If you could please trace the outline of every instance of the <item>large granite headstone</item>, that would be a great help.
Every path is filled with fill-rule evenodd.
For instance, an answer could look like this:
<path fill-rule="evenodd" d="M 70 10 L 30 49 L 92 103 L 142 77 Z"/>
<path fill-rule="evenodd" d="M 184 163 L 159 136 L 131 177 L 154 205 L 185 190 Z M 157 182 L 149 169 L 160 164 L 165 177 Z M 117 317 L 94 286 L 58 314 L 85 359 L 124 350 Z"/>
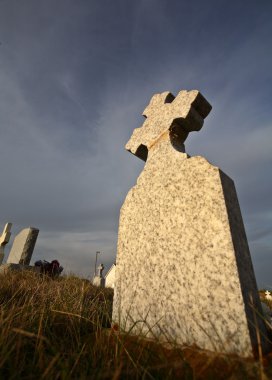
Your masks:
<path fill-rule="evenodd" d="M 266 330 L 263 320 L 257 316 L 262 313 L 255 277 L 235 187 L 231 178 L 200 156 L 191 157 L 186 154 L 183 143 L 190 132 L 200 130 L 206 117 L 211 110 L 211 106 L 199 92 L 195 91 L 181 91 L 176 98 L 169 92 L 154 95 L 143 114 L 146 118 L 142 127 L 135 129 L 125 148 L 146 162 L 144 169 L 138 178 L 137 183 L 129 192 L 121 209 L 120 215 L 113 315 L 113 319 L 125 330 L 159 337 L 163 341 L 175 341 L 180 344 L 196 345 L 201 348 L 221 352 L 234 353 L 243 356 L 252 356 L 257 348 L 256 327 L 260 331 L 262 337 L 261 343 L 263 351 L 267 351 Z M 255 305 L 252 309 L 251 296 Z"/>
<path fill-rule="evenodd" d="M 16 264 L 29 265 L 36 242 L 38 236 L 39 230 L 32 227 L 23 229 L 19 234 L 17 234 L 15 238 L 10 252 L 7 260 L 7 264 Z"/>

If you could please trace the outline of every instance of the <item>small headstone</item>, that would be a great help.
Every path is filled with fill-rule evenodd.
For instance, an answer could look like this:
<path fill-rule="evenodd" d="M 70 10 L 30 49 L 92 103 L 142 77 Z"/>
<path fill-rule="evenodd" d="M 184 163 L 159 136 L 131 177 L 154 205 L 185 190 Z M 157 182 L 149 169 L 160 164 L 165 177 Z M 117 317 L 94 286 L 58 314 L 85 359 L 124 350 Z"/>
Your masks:
<path fill-rule="evenodd" d="M 23 229 L 15 238 L 9 255 L 6 263 L 29 265 L 39 232 L 39 230 L 35 228 L 29 227 L 30 228 Z"/>
<path fill-rule="evenodd" d="M 130 190 L 121 209 L 120 216 L 113 311 L 113 321 L 120 323 L 120 328 L 125 330 L 157 337 L 162 340 L 174 341 L 179 344 L 196 345 L 201 348 L 213 351 L 237 354 L 243 356 L 253 356 L 258 344 L 256 329 L 260 331 L 263 353 L 268 349 L 266 327 L 261 317 L 262 311 L 242 217 L 233 181 L 217 167 L 209 163 L 205 158 L 198 156 L 190 157 L 185 153 L 184 142 L 190 132 L 200 130 L 206 117 L 211 110 L 211 106 L 199 92 L 195 91 L 182 91 L 175 97 L 169 92 L 154 95 L 144 113 L 146 120 L 141 128 L 136 128 L 125 148 L 146 162 L 144 169 L 140 175 L 135 186 Z"/>
<path fill-rule="evenodd" d="M 104 287 L 105 285 L 105 278 L 104 278 L 102 273 L 104 269 L 104 265 L 102 264 L 100 264 L 97 268 L 97 273 L 94 277 L 93 280 L 93 284 L 97 286 Z"/>
<path fill-rule="evenodd" d="M 9 241 L 11 234 L 10 230 L 11 232 L 12 223 L 6 223 L 6 224 L 2 233 L 0 237 L 0 265 L 2 264 L 4 257 L 4 249 L 7 244 Z"/>

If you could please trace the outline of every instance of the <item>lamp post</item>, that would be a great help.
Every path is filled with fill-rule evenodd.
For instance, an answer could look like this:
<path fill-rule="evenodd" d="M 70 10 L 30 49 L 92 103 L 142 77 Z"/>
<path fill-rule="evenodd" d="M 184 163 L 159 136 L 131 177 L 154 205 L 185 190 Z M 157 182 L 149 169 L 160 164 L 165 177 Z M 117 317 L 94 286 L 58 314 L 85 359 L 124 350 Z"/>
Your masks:
<path fill-rule="evenodd" d="M 100 251 L 97 251 L 96 253 L 95 266 L 94 272 L 94 276 L 96 276 L 96 272 L 97 262 L 97 257 L 99 253 L 100 255 Z"/>

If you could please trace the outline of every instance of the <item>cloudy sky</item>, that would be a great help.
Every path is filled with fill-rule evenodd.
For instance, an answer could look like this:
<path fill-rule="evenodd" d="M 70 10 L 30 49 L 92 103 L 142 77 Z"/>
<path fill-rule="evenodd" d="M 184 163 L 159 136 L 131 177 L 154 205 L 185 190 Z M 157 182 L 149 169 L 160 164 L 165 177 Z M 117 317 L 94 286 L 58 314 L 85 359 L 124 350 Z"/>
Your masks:
<path fill-rule="evenodd" d="M 144 164 L 139 159 L 125 151 L 124 146 L 134 129 L 143 123 L 142 112 L 154 93 L 168 90 L 176 94 L 181 89 L 199 89 L 214 107 L 201 132 L 192 134 L 187 140 L 186 149 L 189 155 L 202 155 L 234 179 L 244 220 L 256 275 L 259 286 L 272 287 L 272 205 L 271 201 L 272 129 L 272 45 L 271 0 L 205 0 L 0 0 L 0 133 L 1 175 L 0 230 L 8 220 L 13 223 L 13 237 L 6 249 L 7 254 L 15 234 L 25 227 L 32 226 L 41 229 L 32 260 L 58 258 L 67 271 L 88 277 L 93 274 L 96 251 L 101 251 L 101 261 L 108 267 L 115 261 L 119 210 L 126 194 L 133 185 Z"/>

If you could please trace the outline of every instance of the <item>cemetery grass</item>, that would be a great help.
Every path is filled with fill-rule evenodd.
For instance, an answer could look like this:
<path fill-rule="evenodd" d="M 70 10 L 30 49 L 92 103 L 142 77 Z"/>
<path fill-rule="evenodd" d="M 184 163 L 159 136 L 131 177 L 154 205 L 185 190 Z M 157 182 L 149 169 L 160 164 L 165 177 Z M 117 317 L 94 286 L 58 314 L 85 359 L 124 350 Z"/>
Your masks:
<path fill-rule="evenodd" d="M 247 360 L 236 357 L 209 353 L 199 350 L 195 347 L 176 347 L 173 342 L 162 346 L 158 341 L 145 339 L 120 332 L 117 326 L 111 326 L 111 317 L 113 293 L 112 289 L 101 289 L 93 286 L 89 281 L 70 276 L 59 278 L 55 280 L 26 271 L 9 273 L 0 277 L 0 379 L 164 379 L 266 379 L 272 378 L 272 361 L 269 356 L 261 360 Z"/>

